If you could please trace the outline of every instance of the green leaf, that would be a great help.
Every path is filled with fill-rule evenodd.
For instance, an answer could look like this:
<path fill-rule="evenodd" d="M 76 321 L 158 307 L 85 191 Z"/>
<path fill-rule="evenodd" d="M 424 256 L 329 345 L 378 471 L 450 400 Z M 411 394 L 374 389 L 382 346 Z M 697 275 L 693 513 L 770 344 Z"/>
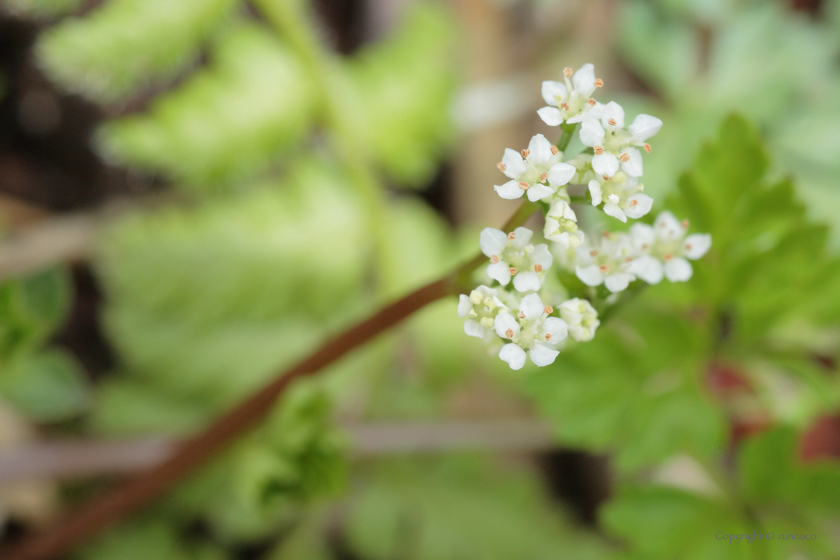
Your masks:
<path fill-rule="evenodd" d="M 169 78 L 196 58 L 200 47 L 207 36 L 217 29 L 236 3 L 235 0 L 181 0 L 174 2 L 167 0 L 112 0 L 85 17 L 69 19 L 43 33 L 36 48 L 39 59 L 49 75 L 62 86 L 99 102 L 109 102 L 127 95 L 151 82 Z"/>
<path fill-rule="evenodd" d="M 45 17 L 54 17 L 75 11 L 82 4 L 82 0 L 4 0 L 3 4 L 5 8 L 14 13 L 30 16 Z"/>
<path fill-rule="evenodd" d="M 0 284 L 0 356 L 10 354 L 17 349 L 32 347 L 45 340 L 64 320 L 69 308 L 72 288 L 69 275 L 66 270 L 56 268 L 47 270 L 29 276 L 11 279 Z"/>
<path fill-rule="evenodd" d="M 162 520 L 146 520 L 128 524 L 110 532 L 92 544 L 85 547 L 78 556 L 83 560 L 148 560 L 152 558 L 156 560 L 224 560 L 230 556 L 217 547 L 206 543 L 198 545 L 182 542 L 177 535 L 176 528 Z"/>
<path fill-rule="evenodd" d="M 123 163 L 146 170 L 164 172 L 191 188 L 220 185 L 252 178 L 276 161 L 278 156 L 299 142 L 310 126 L 314 108 L 314 94 L 304 67 L 287 48 L 268 32 L 255 25 L 242 24 L 224 34 L 211 54 L 212 63 L 176 90 L 156 97 L 147 113 L 111 121 L 102 130 L 100 144 L 107 155 Z"/>
<path fill-rule="evenodd" d="M 19 356 L 0 370 L 0 395 L 30 419 L 37 422 L 51 422 L 69 419 L 78 415 L 86 409 L 89 402 L 89 387 L 80 366 L 70 354 L 59 350 L 50 350 L 39 354 Z"/>
<path fill-rule="evenodd" d="M 362 134 L 383 167 L 396 181 L 407 186 L 424 186 L 436 171 L 438 163 L 445 156 L 452 137 L 450 110 L 455 85 L 454 44 L 456 30 L 451 12 L 435 3 L 427 2 L 414 5 L 400 26 L 389 39 L 374 44 L 349 61 L 349 75 L 357 89 L 355 103 L 359 105 L 358 128 L 356 132 Z"/>

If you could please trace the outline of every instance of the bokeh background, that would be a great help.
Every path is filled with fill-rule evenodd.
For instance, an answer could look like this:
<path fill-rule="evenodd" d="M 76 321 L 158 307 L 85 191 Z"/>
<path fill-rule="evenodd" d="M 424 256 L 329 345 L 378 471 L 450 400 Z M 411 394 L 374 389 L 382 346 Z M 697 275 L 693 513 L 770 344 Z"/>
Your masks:
<path fill-rule="evenodd" d="M 492 193 L 504 147 L 521 148 L 534 133 L 558 134 L 538 120 L 540 82 L 591 61 L 606 84 L 598 99 L 659 116 L 665 123 L 646 159 L 645 190 L 657 200 L 649 219 L 666 206 L 715 241 L 689 284 L 653 286 L 620 310 L 589 344 L 568 347 L 552 367 L 512 372 L 463 333 L 453 297 L 439 302 L 285 395 L 270 419 L 149 509 L 70 555 L 81 560 L 288 560 L 781 559 L 840 558 L 840 384 L 836 360 L 840 343 L 840 222 L 840 3 L 836 0 L 448 0 L 3 0 L 0 24 L 0 517 L 4 539 L 14 539 L 134 471 L 156 464 L 179 438 L 193 434 L 334 333 L 474 255 L 480 228 L 501 225 L 516 207 Z M 775 534 L 773 541 L 733 542 L 719 535 L 754 533 Z M 580 208 L 583 223 L 597 230 L 599 216 Z"/>

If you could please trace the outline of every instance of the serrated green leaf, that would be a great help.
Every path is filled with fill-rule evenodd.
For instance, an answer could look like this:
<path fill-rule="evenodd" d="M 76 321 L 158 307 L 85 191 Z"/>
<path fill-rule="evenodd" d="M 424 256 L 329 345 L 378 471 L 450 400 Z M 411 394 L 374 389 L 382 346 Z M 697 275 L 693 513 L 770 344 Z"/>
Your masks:
<path fill-rule="evenodd" d="M 78 415 L 86 409 L 89 403 L 89 388 L 81 367 L 69 353 L 58 350 L 51 350 L 36 354 L 19 356 L 3 367 L 0 373 L 0 395 L 28 418 L 37 422 L 51 422 L 69 419 Z"/>
<path fill-rule="evenodd" d="M 37 46 L 38 57 L 50 76 L 64 87 L 98 101 L 108 102 L 124 96 L 145 85 L 169 77 L 195 59 L 202 43 L 209 34 L 216 30 L 235 4 L 235 0 L 181 0 L 174 2 L 167 0 L 111 0 L 87 16 L 65 20 L 42 35 Z"/>
<path fill-rule="evenodd" d="M 313 118 L 314 96 L 305 68 L 292 52 L 268 32 L 255 25 L 242 24 L 222 36 L 212 53 L 212 63 L 179 88 L 156 98 L 147 113 L 111 121 L 101 131 L 100 144 L 109 157 L 145 170 L 163 172 L 192 189 L 227 184 L 252 178 L 272 164 L 283 151 L 291 148 L 307 131 Z"/>

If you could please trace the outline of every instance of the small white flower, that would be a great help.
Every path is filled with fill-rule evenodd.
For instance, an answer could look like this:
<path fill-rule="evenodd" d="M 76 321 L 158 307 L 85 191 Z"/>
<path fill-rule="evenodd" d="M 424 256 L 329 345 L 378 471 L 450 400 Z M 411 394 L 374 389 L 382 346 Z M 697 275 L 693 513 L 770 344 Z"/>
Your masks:
<path fill-rule="evenodd" d="M 551 347 L 566 338 L 568 331 L 567 323 L 562 319 L 550 316 L 554 310 L 549 306 L 545 306 L 537 294 L 531 294 L 522 298 L 517 315 L 505 312 L 496 315 L 494 327 L 498 337 L 511 341 L 499 350 L 499 357 L 510 365 L 511 369 L 518 370 L 525 365 L 527 349 L 532 362 L 538 366 L 545 366 L 553 363 L 559 352 Z"/>
<path fill-rule="evenodd" d="M 544 234 L 545 238 L 564 248 L 575 247 L 579 246 L 582 242 L 584 237 L 582 232 L 578 229 L 576 216 L 567 199 L 557 198 L 552 203 L 549 210 L 546 215 L 544 230 Z"/>
<path fill-rule="evenodd" d="M 537 113 L 543 121 L 550 126 L 558 126 L 566 122 L 572 124 L 582 122 L 586 119 L 587 115 L 597 104 L 591 97 L 597 87 L 603 86 L 603 81 L 595 78 L 593 64 L 585 64 L 574 73 L 571 68 L 564 69 L 564 82 L 546 81 L 542 83 L 542 96 L 548 106 L 541 108 Z"/>
<path fill-rule="evenodd" d="M 593 171 L 602 176 L 611 177 L 617 173 L 620 167 L 628 176 L 639 177 L 644 173 L 641 152 L 633 146 L 639 146 L 650 152 L 650 145 L 645 142 L 657 133 L 662 125 L 662 120 L 646 114 L 638 115 L 628 129 L 624 129 L 624 109 L 615 102 L 610 102 L 597 112 L 599 119 L 588 119 L 583 122 L 580 132 L 580 138 L 583 144 L 594 149 L 592 163 Z"/>
<path fill-rule="evenodd" d="M 467 335 L 479 338 L 485 338 L 488 330 L 493 328 L 495 316 L 503 309 L 507 309 L 504 303 L 499 299 L 497 290 L 486 286 L 480 285 L 467 296 L 461 293 L 457 310 L 459 317 L 466 319 L 464 325 L 464 330 Z"/>
<path fill-rule="evenodd" d="M 496 166 L 511 180 L 504 184 L 493 186 L 497 193 L 504 199 L 513 199 L 520 198 L 526 191 L 529 200 L 534 201 L 545 199 L 553 195 L 559 187 L 566 185 L 575 173 L 575 168 L 567 163 L 561 162 L 563 154 L 541 134 L 537 134 L 531 140 L 528 148 L 519 153 L 511 149 L 506 149 L 502 161 Z"/>
<path fill-rule="evenodd" d="M 560 316 L 567 323 L 569 335 L 576 341 L 590 341 L 594 337 L 596 330 L 600 324 L 596 311 L 587 300 L 576 298 L 563 302 L 559 307 Z"/>
<path fill-rule="evenodd" d="M 696 260 L 704 256 L 711 246 L 711 236 L 707 234 L 694 234 L 686 237 L 688 223 L 678 221 L 674 215 L 667 211 L 663 211 L 657 217 L 653 227 L 643 224 L 635 224 L 631 227 L 630 234 L 634 244 L 642 254 L 633 261 L 631 269 L 632 273 L 650 284 L 658 284 L 665 275 L 670 282 L 680 282 L 689 280 L 693 274 L 693 268 L 687 259 Z"/>
<path fill-rule="evenodd" d="M 603 209 L 606 214 L 626 223 L 628 217 L 637 219 L 647 214 L 652 207 L 653 199 L 649 196 L 641 192 L 643 188 L 636 177 L 628 177 L 625 173 L 620 171 L 610 179 L 591 180 L 588 185 L 592 201 L 592 205 L 597 207 L 603 202 Z"/>
<path fill-rule="evenodd" d="M 610 292 L 621 292 L 636 278 L 630 270 L 636 252 L 629 237 L 624 234 L 618 233 L 616 234 L 606 234 L 600 238 L 600 242 L 597 246 L 589 245 L 580 246 L 577 250 L 577 264 L 575 271 L 578 278 L 586 284 L 592 287 L 604 284 Z"/>
<path fill-rule="evenodd" d="M 483 253 L 490 258 L 491 263 L 487 268 L 487 272 L 490 277 L 503 285 L 507 285 L 513 277 L 514 288 L 520 292 L 536 291 L 540 289 L 546 273 L 553 263 L 553 258 L 546 244 L 539 244 L 535 246 L 529 243 L 534 232 L 526 228 L 520 227 L 508 234 L 493 228 L 485 228 L 480 235 L 480 246 Z"/>

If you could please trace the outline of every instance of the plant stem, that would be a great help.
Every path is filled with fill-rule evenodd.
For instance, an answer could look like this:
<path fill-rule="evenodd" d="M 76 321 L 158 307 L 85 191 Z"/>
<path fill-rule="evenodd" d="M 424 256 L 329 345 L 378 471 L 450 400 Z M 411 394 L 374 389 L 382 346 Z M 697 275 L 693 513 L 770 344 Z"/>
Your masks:
<path fill-rule="evenodd" d="M 560 151 L 565 151 L 569 144 L 577 127 L 577 124 L 570 125 L 567 123 L 564 123 L 560 126 L 562 133 L 556 145 Z"/>

